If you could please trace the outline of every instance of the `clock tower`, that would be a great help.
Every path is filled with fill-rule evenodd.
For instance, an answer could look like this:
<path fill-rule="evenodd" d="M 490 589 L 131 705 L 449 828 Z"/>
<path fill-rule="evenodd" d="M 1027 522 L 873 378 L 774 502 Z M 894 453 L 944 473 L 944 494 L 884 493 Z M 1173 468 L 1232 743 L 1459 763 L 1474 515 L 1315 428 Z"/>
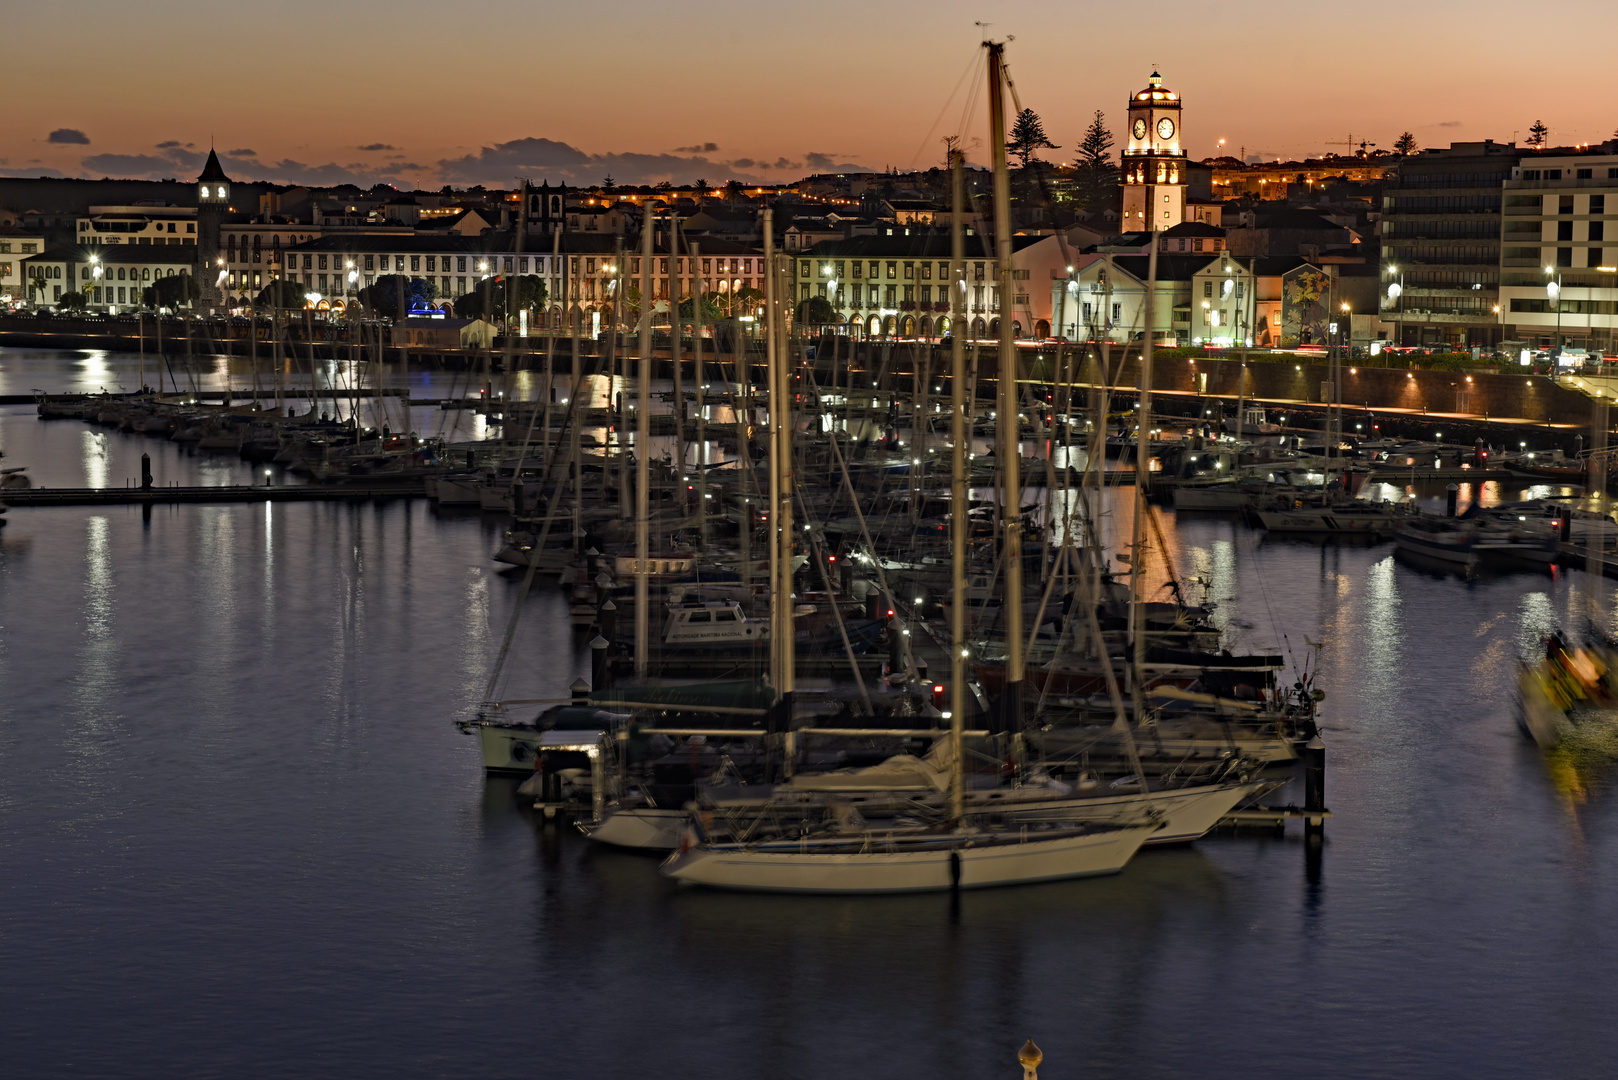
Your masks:
<path fill-rule="evenodd" d="M 231 182 L 224 172 L 214 150 L 210 150 L 204 169 L 197 180 L 197 223 L 195 280 L 201 291 L 203 305 L 223 303 L 224 295 L 219 283 L 224 271 L 221 255 L 221 226 L 229 208 Z"/>
<path fill-rule="evenodd" d="M 1177 94 L 1164 88 L 1161 76 L 1154 71 L 1146 88 L 1131 95 L 1128 106 L 1128 140 L 1121 159 L 1124 184 L 1122 232 L 1162 231 L 1183 223 L 1185 216 L 1185 193 L 1187 178 L 1187 158 L 1182 149 L 1181 102 Z"/>

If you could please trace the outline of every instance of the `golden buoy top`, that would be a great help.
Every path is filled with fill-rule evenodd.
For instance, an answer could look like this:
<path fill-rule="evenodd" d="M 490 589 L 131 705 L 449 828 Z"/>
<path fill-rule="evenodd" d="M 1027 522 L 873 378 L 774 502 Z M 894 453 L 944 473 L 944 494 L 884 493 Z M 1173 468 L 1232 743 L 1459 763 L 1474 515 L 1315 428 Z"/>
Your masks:
<path fill-rule="evenodd" d="M 1037 1067 L 1043 1060 L 1042 1052 L 1030 1037 L 1018 1053 L 1018 1061 L 1027 1068 Z"/>

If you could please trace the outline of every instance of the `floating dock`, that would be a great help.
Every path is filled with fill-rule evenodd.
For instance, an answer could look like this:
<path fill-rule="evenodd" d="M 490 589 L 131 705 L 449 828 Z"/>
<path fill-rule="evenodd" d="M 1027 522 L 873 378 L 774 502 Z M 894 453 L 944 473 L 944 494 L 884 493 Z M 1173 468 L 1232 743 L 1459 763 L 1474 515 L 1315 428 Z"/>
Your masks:
<path fill-rule="evenodd" d="M 10 488 L 0 491 L 0 501 L 11 507 L 181 504 L 318 501 L 323 500 L 367 500 L 424 497 L 426 488 L 419 480 L 412 483 L 377 484 L 236 486 L 89 488 Z"/>

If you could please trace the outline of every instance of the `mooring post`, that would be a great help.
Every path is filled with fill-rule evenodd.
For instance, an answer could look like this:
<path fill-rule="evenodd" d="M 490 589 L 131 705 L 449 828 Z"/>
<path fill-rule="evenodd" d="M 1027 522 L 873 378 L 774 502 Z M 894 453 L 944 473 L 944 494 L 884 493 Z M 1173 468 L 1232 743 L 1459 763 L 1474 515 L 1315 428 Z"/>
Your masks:
<path fill-rule="evenodd" d="M 1323 742 L 1317 734 L 1307 745 L 1302 756 L 1305 788 L 1306 834 L 1318 834 L 1323 831 L 1325 804 L 1325 764 L 1326 754 Z"/>
<path fill-rule="evenodd" d="M 599 694 L 606 690 L 610 679 L 607 653 L 609 644 L 606 638 L 599 634 L 589 644 L 591 649 L 592 693 Z"/>
<path fill-rule="evenodd" d="M 1452 517 L 1457 516 L 1458 502 L 1458 484 L 1452 483 L 1446 487 L 1446 496 L 1447 516 Z"/>
<path fill-rule="evenodd" d="M 153 477 L 151 471 L 150 459 L 149 454 L 143 452 L 141 456 L 141 485 L 142 489 L 151 489 L 153 486 Z"/>

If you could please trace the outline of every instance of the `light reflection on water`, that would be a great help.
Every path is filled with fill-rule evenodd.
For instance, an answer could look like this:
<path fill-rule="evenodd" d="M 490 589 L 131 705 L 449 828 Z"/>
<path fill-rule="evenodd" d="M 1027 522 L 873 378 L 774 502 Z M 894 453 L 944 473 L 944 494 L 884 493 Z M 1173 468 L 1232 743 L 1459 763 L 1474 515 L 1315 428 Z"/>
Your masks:
<path fill-rule="evenodd" d="M 1310 884 L 1299 836 L 1212 837 L 1187 850 L 1146 853 L 1118 877 L 972 895 L 859 899 L 726 896 L 671 889 L 656 876 L 656 859 L 602 850 L 516 806 L 512 782 L 484 780 L 475 743 L 450 727 L 480 697 L 519 585 L 493 568 L 501 521 L 413 503 L 157 508 L 13 509 L 0 552 L 0 1007 L 7 1019 L 7 1067 L 21 1075 L 118 1075 L 134 1060 L 162 1075 L 564 1075 L 993 1077 L 1031 1033 L 1047 1053 L 1046 1075 L 1247 1077 L 1321 1068 L 1340 1076 L 1605 1076 L 1618 1046 L 1603 1004 L 1618 987 L 1618 815 L 1608 770 L 1579 770 L 1576 806 L 1558 792 L 1558 771 L 1514 733 L 1509 705 L 1515 660 L 1553 620 L 1570 626 L 1592 591 L 1610 611 L 1613 587 L 1582 588 L 1582 574 L 1433 577 L 1392 558 L 1391 547 L 1271 542 L 1229 518 L 1159 516 L 1180 573 L 1199 574 L 1246 646 L 1272 646 L 1300 661 L 1319 642 L 1332 811 L 1318 884 Z M 559 590 L 541 582 L 514 645 L 503 697 L 560 697 L 590 665 Z M 83 428 L 3 413 L 0 432 L 41 471 L 83 469 Z M 1128 544 L 1131 492 L 1106 493 L 1105 551 Z M 112 477 L 150 441 L 105 433 Z M 175 480 L 197 476 L 194 458 L 163 458 Z M 1145 573 L 1154 596 L 1165 579 L 1156 563 Z"/>

